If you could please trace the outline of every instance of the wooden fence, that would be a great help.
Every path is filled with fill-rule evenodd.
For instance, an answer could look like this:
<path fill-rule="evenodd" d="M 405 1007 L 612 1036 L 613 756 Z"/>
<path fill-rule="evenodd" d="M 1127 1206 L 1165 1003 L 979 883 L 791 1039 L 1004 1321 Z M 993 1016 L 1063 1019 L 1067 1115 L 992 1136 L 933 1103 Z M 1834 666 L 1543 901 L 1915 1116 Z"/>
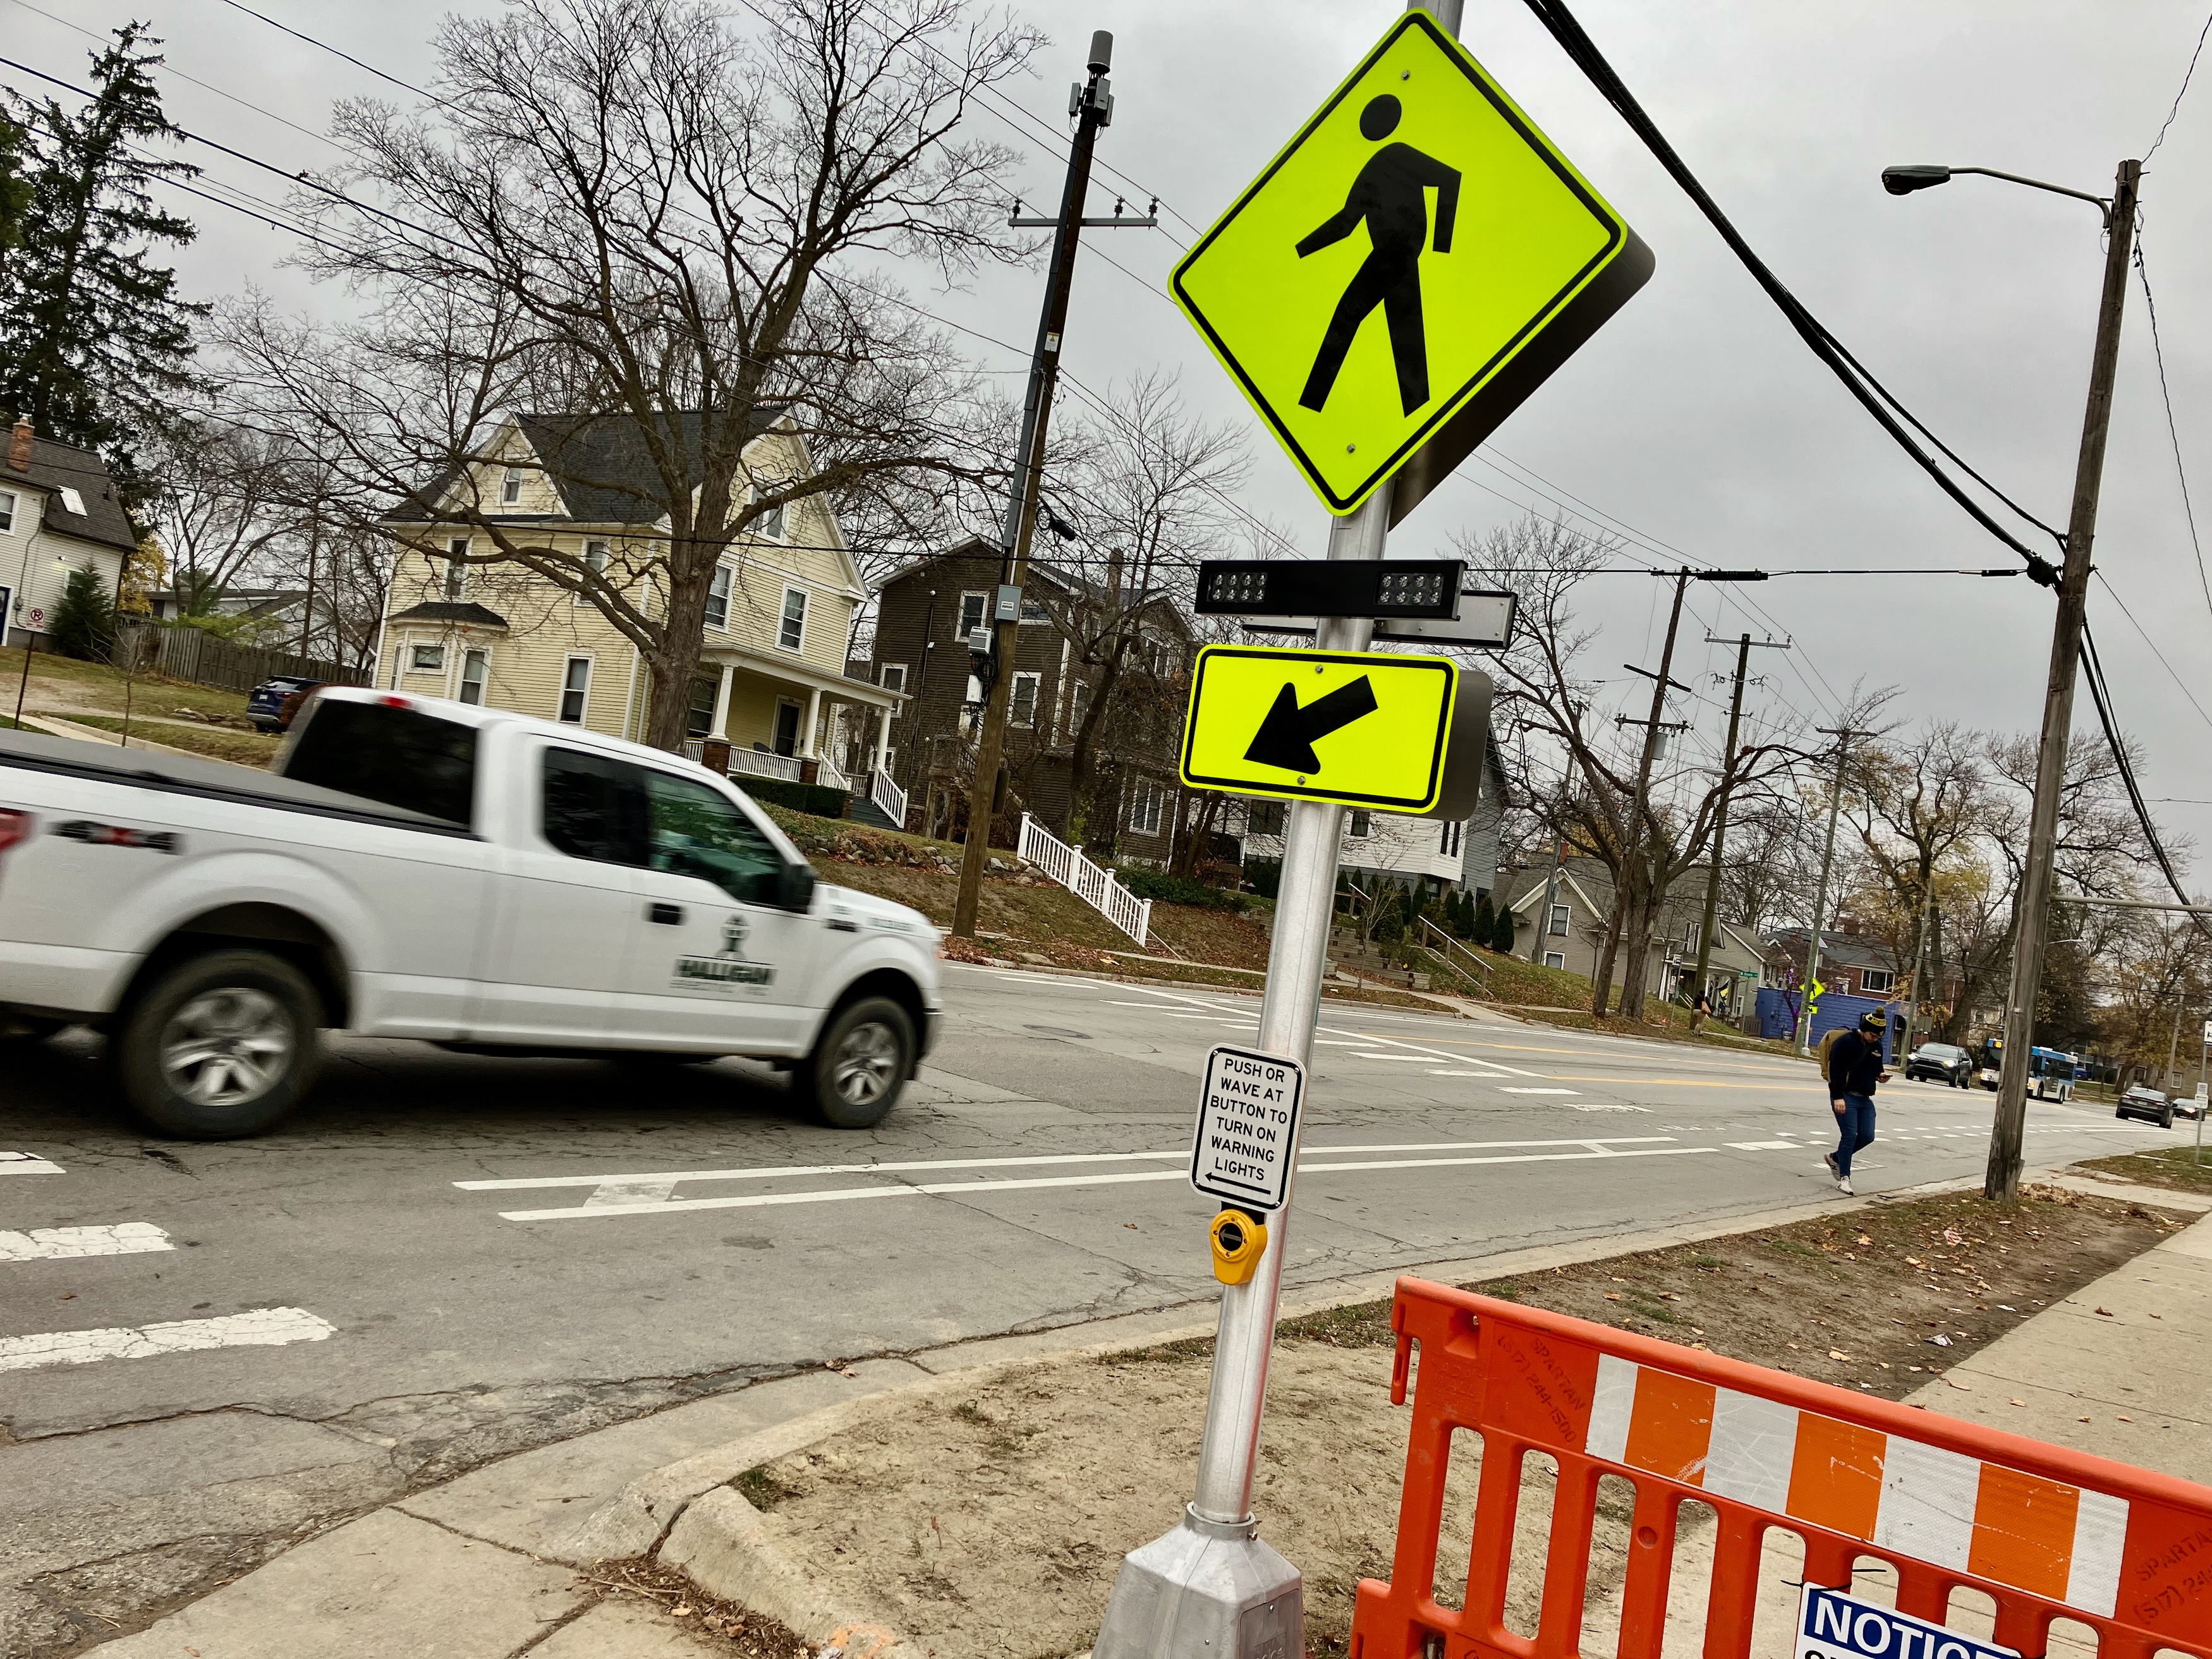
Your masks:
<path fill-rule="evenodd" d="M 289 675 L 343 684 L 366 684 L 366 676 L 335 661 L 224 641 L 193 627 L 120 622 L 116 657 L 126 659 L 134 645 L 146 670 L 174 678 L 245 693 L 272 676 Z"/>

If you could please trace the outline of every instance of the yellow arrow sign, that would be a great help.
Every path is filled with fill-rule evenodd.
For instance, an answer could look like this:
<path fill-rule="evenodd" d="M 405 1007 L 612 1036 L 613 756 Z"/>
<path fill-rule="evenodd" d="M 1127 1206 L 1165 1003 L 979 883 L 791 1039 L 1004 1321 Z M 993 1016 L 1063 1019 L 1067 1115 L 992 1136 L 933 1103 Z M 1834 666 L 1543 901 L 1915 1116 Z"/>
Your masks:
<path fill-rule="evenodd" d="M 1278 798 L 1313 799 L 1405 812 L 1421 812 L 1436 803 L 1443 780 L 1458 677 L 1456 664 L 1442 657 L 1342 653 L 1216 646 L 1200 650 L 1194 676 L 1181 769 L 1183 781 L 1196 787 Z"/>
<path fill-rule="evenodd" d="M 1424 11 L 1407 14 L 1177 267 L 1174 295 L 1333 512 L 1346 514 L 1428 443 L 1438 448 L 1419 471 L 1440 478 L 1650 274 L 1650 252 L 1485 72 Z"/>

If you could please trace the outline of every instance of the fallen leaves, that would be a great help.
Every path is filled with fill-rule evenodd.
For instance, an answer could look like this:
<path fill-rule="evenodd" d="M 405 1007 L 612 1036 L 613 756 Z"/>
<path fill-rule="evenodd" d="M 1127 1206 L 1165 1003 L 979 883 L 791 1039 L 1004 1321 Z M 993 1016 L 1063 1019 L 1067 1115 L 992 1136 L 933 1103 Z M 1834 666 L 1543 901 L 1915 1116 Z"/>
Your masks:
<path fill-rule="evenodd" d="M 1831 1349 L 1827 1356 L 1832 1360 L 1849 1362 L 1850 1357 L 1848 1353 L 1839 1350 Z"/>
<path fill-rule="evenodd" d="M 2096 1306 L 2094 1310 L 2094 1314 L 2100 1316 L 2108 1317 L 2116 1317 L 2111 1310 L 2102 1306 Z"/>

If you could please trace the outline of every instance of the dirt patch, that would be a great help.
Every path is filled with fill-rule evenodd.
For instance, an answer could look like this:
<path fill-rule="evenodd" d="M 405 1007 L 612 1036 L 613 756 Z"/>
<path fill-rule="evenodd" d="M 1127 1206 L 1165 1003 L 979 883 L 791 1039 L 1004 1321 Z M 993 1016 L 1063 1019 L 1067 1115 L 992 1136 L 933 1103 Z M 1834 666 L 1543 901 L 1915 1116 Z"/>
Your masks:
<path fill-rule="evenodd" d="M 602 1600 L 626 1601 L 647 1605 L 681 1625 L 688 1634 L 740 1659 L 813 1659 L 814 1648 L 785 1626 L 770 1619 L 702 1594 L 680 1574 L 643 1559 L 599 1562 L 579 1578 Z"/>
<path fill-rule="evenodd" d="M 2114 1176 L 2140 1184 L 2212 1195 L 2212 1145 L 2205 1149 L 2202 1164 L 2196 1161 L 2197 1150 L 2194 1143 L 2086 1162 L 2079 1167 Z"/>
<path fill-rule="evenodd" d="M 1078 1652 L 1091 1640 L 1122 1554 L 1174 1523 L 1194 1469 L 1212 1344 L 1199 1339 L 1098 1360 L 1068 1360 L 1014 1369 L 971 1389 L 902 1397 L 898 1413 L 747 1473 L 738 1489 L 765 1513 L 766 1533 L 856 1607 L 876 1607 L 909 1638 L 941 1650 L 1020 1659 Z M 1860 1206 L 1820 1219 L 1699 1244 L 1626 1256 L 1471 1287 L 1895 1400 L 2183 1224 L 2142 1206 L 2039 1187 L 2010 1207 L 1960 1195 Z M 1273 1364 L 1255 1503 L 1267 1538 L 1305 1571 L 1310 1652 L 1342 1653 L 1358 1578 L 1388 1576 L 1405 1452 L 1405 1415 L 1387 1399 L 1391 1345 L 1388 1302 L 1371 1302 L 1285 1322 Z M 1439 1560 L 1465 1563 L 1468 1512 L 1453 1504 Z M 1601 1553 L 1593 1571 L 1600 1584 L 1622 1564 Z"/>

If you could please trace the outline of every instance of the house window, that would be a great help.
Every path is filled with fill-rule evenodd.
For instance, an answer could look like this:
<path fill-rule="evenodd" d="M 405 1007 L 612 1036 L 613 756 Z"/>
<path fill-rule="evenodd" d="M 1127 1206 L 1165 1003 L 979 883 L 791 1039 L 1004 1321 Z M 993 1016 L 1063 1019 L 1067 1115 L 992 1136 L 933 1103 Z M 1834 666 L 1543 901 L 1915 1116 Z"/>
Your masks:
<path fill-rule="evenodd" d="M 450 559 L 443 580 L 443 598 L 448 603 L 461 603 L 466 591 L 467 568 L 465 562 L 470 549 L 470 538 L 453 538 L 449 543 Z"/>
<path fill-rule="evenodd" d="M 1555 904 L 1551 907 L 1549 925 L 1547 932 L 1551 935 L 1563 937 L 1569 935 L 1571 910 L 1567 904 Z"/>
<path fill-rule="evenodd" d="M 0 491 L 0 532 L 12 532 L 14 519 L 17 505 L 17 496 L 12 492 Z"/>
<path fill-rule="evenodd" d="M 787 503 L 778 505 L 763 513 L 751 526 L 751 533 L 763 538 L 781 541 L 787 538 Z"/>
<path fill-rule="evenodd" d="M 1248 833 L 1254 836 L 1280 836 L 1285 833 L 1286 807 L 1285 803 L 1271 801 L 1255 801 L 1250 804 L 1248 815 Z"/>
<path fill-rule="evenodd" d="M 595 574 L 605 574 L 609 561 L 609 543 L 605 540 L 587 540 L 585 544 L 585 562 L 587 568 Z"/>
<path fill-rule="evenodd" d="M 879 672 L 879 684 L 886 691 L 902 692 L 906 690 L 907 667 L 902 664 L 887 664 L 881 666 Z M 895 708 L 889 712 L 894 718 L 896 712 Z"/>
<path fill-rule="evenodd" d="M 733 577 L 731 567 L 718 564 L 712 578 L 704 608 L 704 624 L 725 632 L 728 627 L 730 602 Z"/>
<path fill-rule="evenodd" d="M 1159 830 L 1164 792 L 1150 780 L 1140 777 L 1135 781 L 1130 818 L 1130 828 L 1133 832 L 1145 835 L 1157 835 Z"/>
<path fill-rule="evenodd" d="M 556 719 L 564 723 L 582 724 L 585 719 L 592 669 L 592 659 L 586 657 L 569 657 L 566 662 Z"/>
<path fill-rule="evenodd" d="M 963 592 L 960 599 L 958 635 L 963 641 L 976 630 L 983 628 L 986 624 L 988 595 L 981 592 Z"/>
<path fill-rule="evenodd" d="M 773 747 L 775 753 L 787 757 L 796 756 L 800 721 L 800 707 L 796 702 L 780 700 L 776 712 Z"/>
<path fill-rule="evenodd" d="M 1563 970 L 1565 967 L 1565 958 L 1562 952 L 1547 951 L 1543 956 L 1543 966 Z"/>
<path fill-rule="evenodd" d="M 1861 990 L 1867 994 L 1879 994 L 1889 993 L 1894 987 L 1895 976 L 1893 971 L 1868 969 L 1860 971 Z"/>
<path fill-rule="evenodd" d="M 1018 672 L 1013 678 L 1011 694 L 1009 717 L 1012 726 L 1033 729 L 1041 676 L 1036 672 Z"/>
<path fill-rule="evenodd" d="M 1066 735 L 1071 740 L 1079 729 L 1091 697 L 1091 685 L 1078 680 L 1071 686 L 1069 698 L 1069 710 Z"/>
<path fill-rule="evenodd" d="M 509 466 L 504 469 L 500 500 L 503 505 L 514 505 L 520 502 L 523 483 L 523 470 L 518 467 Z"/>
<path fill-rule="evenodd" d="M 410 661 L 410 671 L 419 672 L 442 672 L 445 665 L 445 649 L 442 644 L 417 644 L 411 647 Z"/>
<path fill-rule="evenodd" d="M 1698 949 L 1701 933 L 1701 922 L 1691 921 L 1686 924 L 1683 948 L 1686 952 L 1692 952 Z"/>
<path fill-rule="evenodd" d="M 70 487 L 61 487 L 58 491 L 64 510 L 75 516 L 82 517 L 86 516 L 86 507 L 82 496 L 76 489 Z"/>
<path fill-rule="evenodd" d="M 488 652 L 482 649 L 465 650 L 458 696 L 460 702 L 480 706 L 484 702 L 488 665 Z"/>
<path fill-rule="evenodd" d="M 1350 815 L 1348 834 L 1351 838 L 1367 838 L 1371 834 L 1371 813 L 1366 810 L 1354 809 Z"/>
<path fill-rule="evenodd" d="M 1442 826 L 1440 845 L 1440 855 L 1449 857 L 1457 854 L 1460 850 L 1463 825 L 1457 820 L 1446 820 Z"/>
<path fill-rule="evenodd" d="M 687 737 L 702 739 L 712 733 L 714 711 L 720 684 L 715 678 L 702 676 L 693 678 L 687 716 Z"/>
<path fill-rule="evenodd" d="M 803 589 L 787 587 L 784 592 L 778 636 L 779 647 L 796 652 L 802 648 L 808 596 Z"/>

